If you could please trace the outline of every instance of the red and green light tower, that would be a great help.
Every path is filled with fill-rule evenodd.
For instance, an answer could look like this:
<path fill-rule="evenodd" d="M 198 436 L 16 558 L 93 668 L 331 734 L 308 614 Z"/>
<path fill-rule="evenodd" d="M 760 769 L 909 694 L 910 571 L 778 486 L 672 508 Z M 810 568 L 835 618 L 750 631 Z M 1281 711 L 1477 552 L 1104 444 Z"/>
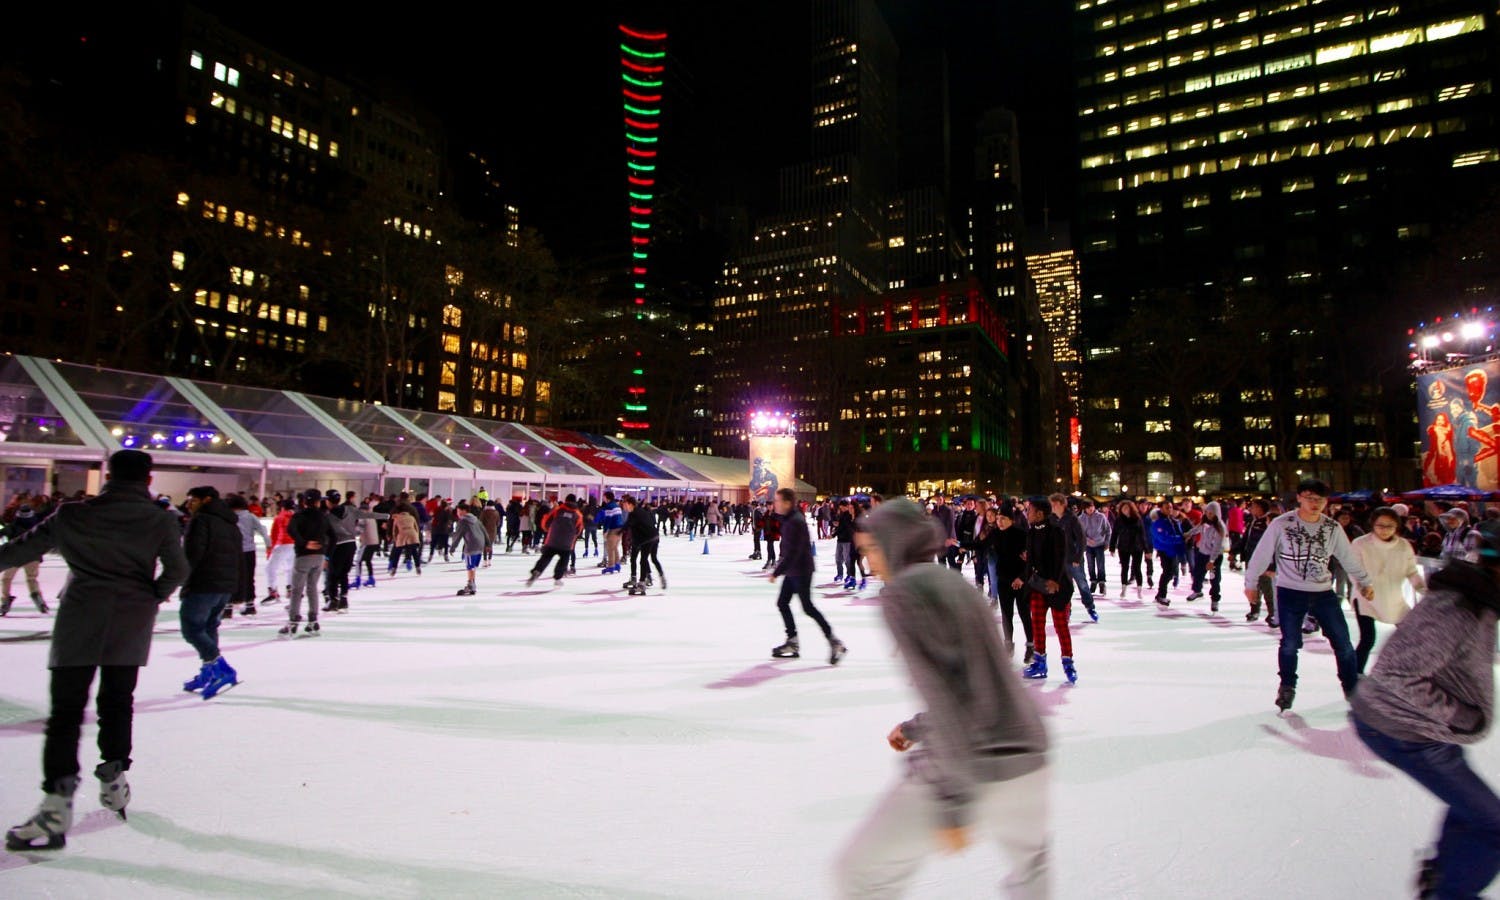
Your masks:
<path fill-rule="evenodd" d="M 665 69 L 667 34 L 640 30 L 620 24 L 623 107 L 626 143 L 627 189 L 630 228 L 632 303 L 628 313 L 637 322 L 645 321 L 657 180 L 657 164 Z M 642 433 L 649 429 L 645 363 L 642 351 L 638 346 L 632 349 L 634 363 L 619 421 L 622 429 Z"/>

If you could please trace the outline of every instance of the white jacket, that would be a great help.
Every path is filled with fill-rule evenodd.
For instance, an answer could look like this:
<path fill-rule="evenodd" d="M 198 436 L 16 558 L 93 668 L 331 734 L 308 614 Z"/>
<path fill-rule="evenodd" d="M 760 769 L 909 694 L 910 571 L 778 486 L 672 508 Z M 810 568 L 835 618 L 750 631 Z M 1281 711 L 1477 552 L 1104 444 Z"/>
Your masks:
<path fill-rule="evenodd" d="M 1407 541 L 1398 537 L 1385 542 L 1371 532 L 1352 541 L 1352 547 L 1369 573 L 1374 595 L 1374 602 L 1357 595 L 1356 607 L 1359 614 L 1372 617 L 1388 624 L 1399 624 L 1411 610 L 1404 597 L 1403 582 L 1410 582 L 1416 591 L 1421 591 L 1423 587 L 1414 552 Z"/>

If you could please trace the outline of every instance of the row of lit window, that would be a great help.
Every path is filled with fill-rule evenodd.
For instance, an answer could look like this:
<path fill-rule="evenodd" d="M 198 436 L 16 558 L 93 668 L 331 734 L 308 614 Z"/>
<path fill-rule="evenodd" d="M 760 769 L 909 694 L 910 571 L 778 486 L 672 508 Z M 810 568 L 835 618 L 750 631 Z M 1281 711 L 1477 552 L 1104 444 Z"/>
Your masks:
<path fill-rule="evenodd" d="M 1402 111 L 1426 104 L 1426 96 L 1416 96 L 1391 99 L 1372 106 L 1366 104 L 1325 111 L 1321 117 L 1305 114 L 1266 122 L 1246 123 L 1236 128 L 1218 132 L 1217 136 L 1210 134 L 1194 135 L 1176 139 L 1170 142 L 1161 141 L 1125 149 L 1123 153 L 1109 152 L 1084 157 L 1080 166 L 1085 169 L 1102 167 L 1125 161 L 1133 161 L 1167 154 L 1170 146 L 1171 152 L 1183 152 L 1265 135 L 1283 133 L 1323 124 L 1359 120 L 1371 114 L 1383 114 Z"/>
<path fill-rule="evenodd" d="M 237 115 L 256 126 L 268 126 L 272 133 L 315 151 L 320 150 L 320 138 L 317 133 L 294 125 L 290 120 L 274 114 L 267 119 L 266 113 L 247 104 L 241 104 L 234 98 L 216 90 L 211 93 L 210 104 L 212 108 L 221 110 L 232 116 Z M 198 124 L 196 107 L 188 106 L 185 115 L 185 122 L 190 125 Z M 339 145 L 337 141 L 328 141 L 327 152 L 330 158 L 339 158 Z"/>
<path fill-rule="evenodd" d="M 262 219 L 253 214 L 240 210 L 232 210 L 224 204 L 216 204 L 209 199 L 202 202 L 202 218 L 216 221 L 282 240 L 287 240 L 294 245 L 311 249 L 311 242 L 304 239 L 302 231 L 296 229 L 288 229 L 283 225 L 278 225 L 269 219 Z M 176 200 L 179 207 L 187 207 L 190 202 L 189 194 L 180 191 Z"/>
<path fill-rule="evenodd" d="M 1322 33 L 1392 16 L 1399 12 L 1399 3 L 1388 3 L 1384 6 L 1371 9 L 1368 14 L 1359 11 L 1309 22 L 1305 21 L 1283 28 L 1275 28 L 1249 37 L 1266 44 L 1311 34 Z M 1126 42 L 1101 45 L 1099 55 L 1109 55 L 1114 52 L 1128 52 L 1141 47 L 1154 45 L 1163 39 L 1171 41 L 1250 21 L 1256 17 L 1256 9 L 1243 9 L 1234 15 L 1167 27 L 1165 31 L 1138 36 Z M 1263 10 L 1267 16 L 1307 6 L 1306 0 L 1295 2 L 1275 4 L 1273 9 Z M 1095 31 L 1112 30 L 1118 23 L 1113 16 L 1106 16 L 1094 22 Z"/>
<path fill-rule="evenodd" d="M 1431 123 L 1418 123 L 1332 139 L 1325 143 L 1313 142 L 1252 153 L 1176 165 L 1168 169 L 1145 170 L 1114 178 L 1109 178 L 1086 185 L 1092 190 L 1110 192 L 1125 190 L 1145 185 L 1273 164 L 1297 158 L 1307 158 L 1339 152 L 1349 149 L 1361 149 L 1392 144 L 1402 140 L 1430 138 L 1436 133 L 1465 130 L 1463 120 L 1449 120 L 1441 124 L 1448 129 L 1435 129 Z M 1496 151 L 1493 147 L 1455 153 L 1451 162 L 1452 168 L 1460 168 L 1496 161 Z M 1258 190 L 1249 196 L 1259 196 Z"/>
<path fill-rule="evenodd" d="M 306 339 L 270 332 L 265 329 L 251 329 L 230 325 L 223 325 L 211 320 L 195 319 L 194 324 L 199 332 L 215 332 L 222 328 L 224 338 L 228 340 L 252 340 L 258 346 L 268 346 L 274 349 L 282 349 L 289 352 L 306 353 Z"/>
<path fill-rule="evenodd" d="M 255 318 L 276 322 L 295 327 L 305 328 L 309 327 L 308 311 L 257 301 L 249 297 L 241 297 L 235 294 L 222 294 L 218 291 L 200 289 L 195 292 L 195 305 L 213 309 L 221 309 L 232 314 L 254 314 Z M 328 330 L 327 316 L 318 316 L 317 321 L 317 330 L 324 333 Z"/>
<path fill-rule="evenodd" d="M 213 76 L 215 80 L 222 82 L 235 87 L 239 86 L 240 78 L 240 73 L 238 69 L 221 62 L 214 62 L 212 68 Z M 189 66 L 196 70 L 204 70 L 205 62 L 203 54 L 198 51 L 191 51 L 189 58 Z"/>
<path fill-rule="evenodd" d="M 1485 30 L 1485 20 L 1482 14 L 1443 21 L 1322 47 L 1310 53 L 1195 77 L 1169 85 L 1169 93 L 1185 93 L 1296 69 L 1310 65 L 1325 65 L 1367 54 L 1376 54 L 1425 42 L 1432 42 Z M 1107 84 L 1120 79 L 1158 71 L 1169 66 L 1166 59 L 1158 57 L 1100 71 L 1093 76 L 1092 82 Z M 1204 50 L 1173 56 L 1175 65 L 1207 58 L 1208 52 Z M 1240 43 L 1247 48 L 1256 45 L 1247 43 L 1255 38 L 1246 38 Z M 1085 86 L 1091 79 L 1084 78 Z"/>
<path fill-rule="evenodd" d="M 1167 29 L 1168 39 L 1199 33 L 1209 28 L 1218 29 L 1251 21 L 1258 15 L 1268 17 L 1321 4 L 1327 0 L 1270 0 L 1256 5 L 1250 5 L 1238 11 L 1190 24 Z M 1153 18 L 1157 15 L 1182 11 L 1204 4 L 1210 0 L 1166 0 L 1162 3 L 1149 2 L 1118 13 L 1111 13 L 1096 18 L 1092 24 L 1094 31 L 1103 31 Z M 1342 27 L 1393 15 L 1399 12 L 1399 3 L 1388 3 L 1384 6 L 1372 8 L 1368 14 L 1357 12 L 1334 18 L 1321 20 L 1316 24 L 1319 31 Z M 1114 0 L 1076 0 L 1075 9 L 1081 12 L 1113 5 Z"/>

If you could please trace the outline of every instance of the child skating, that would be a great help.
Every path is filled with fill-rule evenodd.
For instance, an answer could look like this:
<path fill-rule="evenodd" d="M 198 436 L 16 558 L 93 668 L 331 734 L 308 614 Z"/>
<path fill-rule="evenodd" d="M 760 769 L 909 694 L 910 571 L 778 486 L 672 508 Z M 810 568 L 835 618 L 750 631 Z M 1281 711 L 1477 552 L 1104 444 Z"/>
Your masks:
<path fill-rule="evenodd" d="M 462 546 L 467 575 L 467 585 L 456 592 L 458 596 L 473 596 L 476 592 L 476 572 L 484 560 L 484 554 L 489 543 L 488 534 L 480 519 L 476 517 L 466 502 L 457 505 L 449 554 Z"/>

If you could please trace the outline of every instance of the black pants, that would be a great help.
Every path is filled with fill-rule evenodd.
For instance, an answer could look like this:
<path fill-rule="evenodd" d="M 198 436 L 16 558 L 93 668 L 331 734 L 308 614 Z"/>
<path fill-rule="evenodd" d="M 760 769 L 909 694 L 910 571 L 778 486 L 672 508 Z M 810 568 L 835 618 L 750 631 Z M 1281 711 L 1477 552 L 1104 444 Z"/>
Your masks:
<path fill-rule="evenodd" d="M 255 575 L 257 556 L 255 550 L 242 552 L 238 573 L 237 590 L 232 599 L 232 603 L 246 603 L 253 604 L 256 598 Z"/>
<path fill-rule="evenodd" d="M 359 564 L 359 570 L 367 573 L 371 582 L 373 583 L 374 577 L 373 559 L 380 549 L 378 545 L 368 545 L 362 548 Z M 360 571 L 356 571 L 357 576 Z"/>
<path fill-rule="evenodd" d="M 765 542 L 766 548 L 766 559 L 768 565 L 776 563 L 776 548 L 778 541 L 768 537 Z"/>
<path fill-rule="evenodd" d="M 833 633 L 831 627 L 823 615 L 813 604 L 811 598 L 811 577 L 788 575 L 783 578 L 777 605 L 782 618 L 788 638 L 797 638 L 797 628 L 790 607 L 794 595 L 800 598 L 802 611 L 816 622 L 827 639 L 833 641 Z"/>
<path fill-rule="evenodd" d="M 947 566 L 955 571 L 961 571 L 963 562 L 962 550 L 958 547 L 954 546 L 945 547 L 943 561 Z"/>
<path fill-rule="evenodd" d="M 654 564 L 657 573 L 664 581 L 664 573 L 658 557 L 659 539 L 650 539 L 632 547 L 630 558 L 631 562 L 631 581 L 636 580 L 638 562 L 639 560 L 640 576 L 647 579 L 650 575 L 650 565 Z"/>
<path fill-rule="evenodd" d="M 77 666 L 56 668 L 51 671 L 51 711 L 46 728 L 43 755 L 43 791 L 54 791 L 60 779 L 78 776 L 79 770 L 78 754 L 82 723 L 96 669 L 102 672 L 97 700 L 98 726 L 98 744 L 102 762 L 121 762 L 126 770 L 130 769 L 132 743 L 133 697 L 140 667 L 132 666 Z"/>
<path fill-rule="evenodd" d="M 420 575 L 422 564 L 422 544 L 411 544 L 392 548 L 390 559 L 389 571 L 392 576 L 398 571 L 403 556 L 414 565 L 416 573 Z"/>
<path fill-rule="evenodd" d="M 1142 574 L 1142 566 L 1144 554 L 1141 548 L 1137 547 L 1132 549 L 1121 548 L 1118 552 L 1121 566 L 1121 580 L 1122 586 L 1127 586 L 1133 583 L 1139 587 L 1144 585 Z"/>
<path fill-rule="evenodd" d="M 977 549 L 973 551 L 976 587 L 983 591 L 988 572 L 988 563 L 987 554 L 982 550 Z"/>
<path fill-rule="evenodd" d="M 1357 620 L 1359 639 L 1356 650 L 1357 671 L 1363 676 L 1370 655 L 1376 642 L 1376 627 L 1374 618 L 1361 614 L 1357 614 Z"/>
<path fill-rule="evenodd" d="M 545 546 L 541 551 L 541 556 L 532 570 L 533 575 L 540 576 L 550 561 L 556 556 L 557 561 L 554 572 L 554 580 L 561 580 L 566 574 L 571 553 L 566 550 L 560 550 Z"/>
<path fill-rule="evenodd" d="M 442 554 L 445 562 L 450 561 L 450 535 L 434 533 L 431 538 L 428 559 L 429 563 L 440 553 Z"/>
<path fill-rule="evenodd" d="M 1024 586 L 1019 591 L 1013 587 L 1013 581 L 1006 581 L 1002 578 L 997 578 L 997 591 L 1000 605 L 1002 632 L 1006 641 L 1014 644 L 1014 616 L 1019 613 L 1026 644 L 1030 646 L 1033 642 L 1033 626 L 1029 608 L 1024 601 Z"/>
<path fill-rule="evenodd" d="M 325 595 L 331 599 L 337 597 L 347 598 L 349 577 L 353 569 L 357 545 L 353 541 L 337 544 L 329 554 L 328 568 L 325 586 Z"/>

